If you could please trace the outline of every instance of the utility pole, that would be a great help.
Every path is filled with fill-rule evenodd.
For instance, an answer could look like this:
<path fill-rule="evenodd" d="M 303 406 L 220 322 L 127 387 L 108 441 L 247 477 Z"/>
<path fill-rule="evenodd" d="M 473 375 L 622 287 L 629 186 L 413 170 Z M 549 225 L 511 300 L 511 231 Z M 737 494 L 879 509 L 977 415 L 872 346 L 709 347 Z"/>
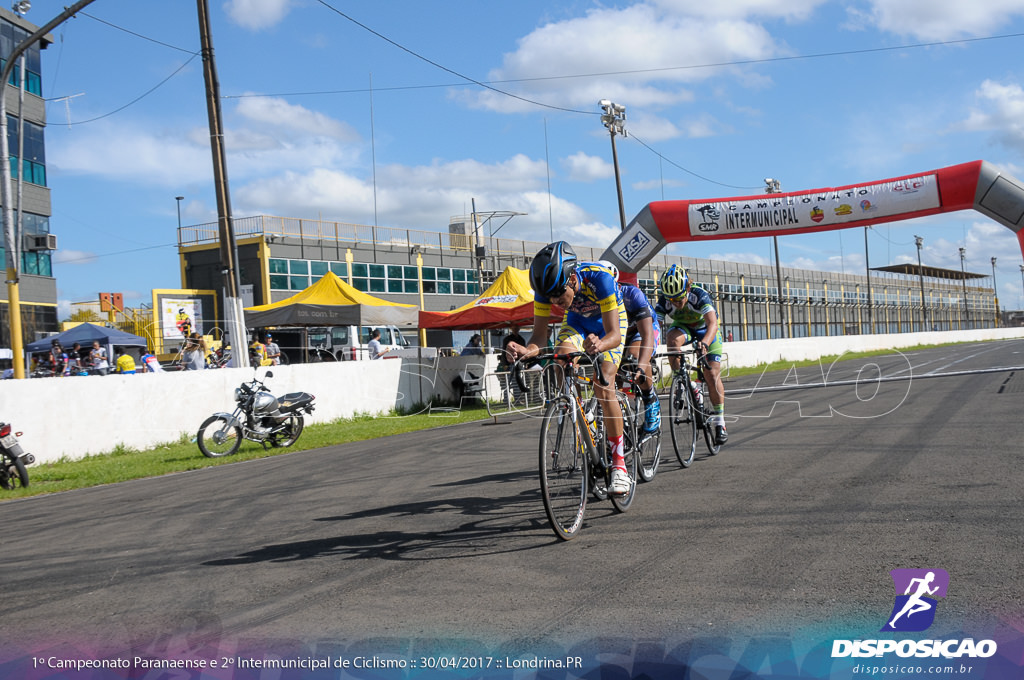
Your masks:
<path fill-rule="evenodd" d="M 247 337 L 244 320 L 244 313 L 239 295 L 240 287 L 240 276 L 237 260 L 237 246 L 234 233 L 227 176 L 226 152 L 224 146 L 224 134 L 221 114 L 219 88 L 215 63 L 207 0 L 197 0 L 199 22 L 213 166 L 218 215 L 219 239 L 225 301 L 225 324 L 229 330 L 233 347 L 233 366 L 248 367 Z"/>

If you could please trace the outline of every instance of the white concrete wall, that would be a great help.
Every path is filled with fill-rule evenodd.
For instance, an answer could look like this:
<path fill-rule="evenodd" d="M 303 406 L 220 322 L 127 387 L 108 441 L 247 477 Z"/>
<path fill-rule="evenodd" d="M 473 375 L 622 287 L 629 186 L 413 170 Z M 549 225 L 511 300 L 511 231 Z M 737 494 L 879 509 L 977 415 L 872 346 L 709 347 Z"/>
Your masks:
<path fill-rule="evenodd" d="M 183 434 L 193 438 L 201 422 L 215 412 L 233 410 L 233 389 L 253 376 L 253 369 L 223 369 L 205 371 L 0 381 L 0 420 L 23 432 L 22 445 L 42 462 L 108 452 L 120 445 L 143 449 L 178 440 Z M 498 355 L 479 356 L 327 363 L 273 367 L 274 376 L 266 384 L 275 395 L 302 390 L 316 395 L 316 410 L 306 423 L 323 423 L 364 413 L 386 413 L 393 409 L 455 401 L 457 394 L 450 383 L 467 368 L 478 376 L 495 372 Z M 908 346 L 1024 337 L 1024 328 L 736 342 L 726 344 L 729 367 L 742 367 L 783 360 L 798 361 L 851 351 L 895 349 Z"/>
<path fill-rule="evenodd" d="M 735 368 L 753 366 L 780 361 L 796 361 L 814 359 L 824 356 L 854 352 L 904 348 L 922 345 L 935 345 L 953 342 L 970 342 L 1024 337 L 1024 328 L 1001 328 L 958 331 L 922 332 L 914 333 L 840 336 L 731 342 L 724 345 L 729 367 Z"/>

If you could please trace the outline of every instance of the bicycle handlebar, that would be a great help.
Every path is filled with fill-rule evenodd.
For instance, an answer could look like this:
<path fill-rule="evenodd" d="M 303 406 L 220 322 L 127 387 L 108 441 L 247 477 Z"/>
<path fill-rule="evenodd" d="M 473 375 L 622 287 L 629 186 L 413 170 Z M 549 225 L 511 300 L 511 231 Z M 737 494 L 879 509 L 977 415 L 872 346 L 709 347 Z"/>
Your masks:
<path fill-rule="evenodd" d="M 599 383 L 603 386 L 608 386 L 609 382 L 604 377 L 599 365 L 603 360 L 603 356 L 599 354 L 590 354 L 580 351 L 561 353 L 550 349 L 525 359 L 518 359 L 513 363 L 512 370 L 513 376 L 521 391 L 528 393 L 529 389 L 523 378 L 524 362 L 533 365 L 545 359 L 553 359 L 561 361 L 572 361 L 578 358 L 587 358 L 593 366 L 595 375 Z"/>

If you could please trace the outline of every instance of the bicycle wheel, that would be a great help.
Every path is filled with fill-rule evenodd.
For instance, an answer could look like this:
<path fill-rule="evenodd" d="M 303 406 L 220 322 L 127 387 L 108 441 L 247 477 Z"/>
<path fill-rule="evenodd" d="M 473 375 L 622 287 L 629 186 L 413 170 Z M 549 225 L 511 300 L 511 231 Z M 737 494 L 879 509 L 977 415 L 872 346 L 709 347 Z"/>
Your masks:
<path fill-rule="evenodd" d="M 588 472 L 587 458 L 577 425 L 573 420 L 571 401 L 564 397 L 560 397 L 548 405 L 543 419 L 539 454 L 539 467 L 542 496 L 546 513 L 552 529 L 560 540 L 571 540 L 582 527 L 587 500 Z"/>
<path fill-rule="evenodd" d="M 685 370 L 673 376 L 669 393 L 669 423 L 674 448 L 678 459 L 682 467 L 686 468 L 690 466 L 694 458 L 698 427 L 694 411 L 690 383 Z"/>
<path fill-rule="evenodd" d="M 617 392 L 617 397 L 622 411 L 624 432 L 623 441 L 623 454 L 625 461 L 627 473 L 630 480 L 630 489 L 626 494 L 618 495 L 610 495 L 615 510 L 621 513 L 626 512 L 632 503 L 636 493 L 638 460 L 637 449 L 635 445 L 636 437 L 637 418 L 628 399 L 621 392 Z M 612 462 L 609 455 L 609 464 Z"/>
<path fill-rule="evenodd" d="M 660 439 L 661 435 L 660 428 L 653 433 L 648 433 L 643 430 L 644 416 L 646 406 L 641 395 L 635 395 L 633 401 L 637 422 L 637 477 L 644 482 L 649 482 L 655 477 L 660 460 Z"/>
<path fill-rule="evenodd" d="M 703 404 L 704 414 L 702 419 L 703 425 L 703 434 L 706 445 L 710 455 L 716 455 L 719 451 L 721 447 L 716 443 L 715 432 L 715 423 L 713 419 L 714 415 L 706 382 L 702 381 Z"/>
<path fill-rule="evenodd" d="M 235 453 L 240 446 L 242 435 L 240 428 L 231 424 L 228 418 L 214 415 L 208 418 L 202 423 L 197 434 L 197 443 L 201 452 L 206 456 L 213 458 L 227 456 Z"/>

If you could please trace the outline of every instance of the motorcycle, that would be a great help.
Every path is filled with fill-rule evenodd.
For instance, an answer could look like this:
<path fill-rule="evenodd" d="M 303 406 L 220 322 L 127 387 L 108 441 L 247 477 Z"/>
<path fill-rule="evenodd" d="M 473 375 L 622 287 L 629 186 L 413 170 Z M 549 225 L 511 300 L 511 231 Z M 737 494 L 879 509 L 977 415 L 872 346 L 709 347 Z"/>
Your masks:
<path fill-rule="evenodd" d="M 26 466 L 35 462 L 35 457 L 30 453 L 25 452 L 18 440 L 22 433 L 12 431 L 11 425 L 6 423 L 0 423 L 0 487 L 6 490 L 12 490 L 16 488 L 29 486 L 29 479 Z"/>
<path fill-rule="evenodd" d="M 255 377 L 251 381 L 244 383 L 233 392 L 237 408 L 231 413 L 216 413 L 205 420 L 199 428 L 196 440 L 200 450 L 205 456 L 213 458 L 231 455 L 237 451 L 243 439 L 260 443 L 265 448 L 291 446 L 299 437 L 304 427 L 304 413 L 311 414 L 314 409 L 314 396 L 305 392 L 288 393 L 278 398 L 269 392 L 262 381 Z M 268 371 L 263 380 L 272 378 L 274 373 Z"/>

